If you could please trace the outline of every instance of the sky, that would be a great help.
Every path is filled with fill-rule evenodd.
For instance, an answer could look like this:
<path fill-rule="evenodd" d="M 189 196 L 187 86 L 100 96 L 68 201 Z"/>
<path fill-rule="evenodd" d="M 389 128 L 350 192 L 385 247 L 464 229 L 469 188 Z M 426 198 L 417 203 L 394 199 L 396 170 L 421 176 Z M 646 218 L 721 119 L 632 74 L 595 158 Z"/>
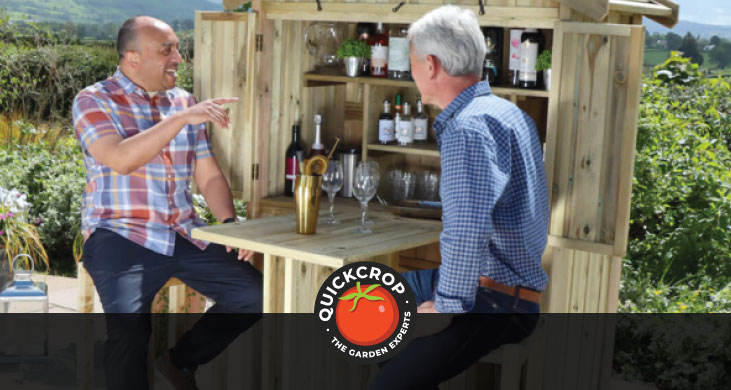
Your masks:
<path fill-rule="evenodd" d="M 721 25 L 731 26 L 731 0 L 674 0 L 680 7 L 679 19 L 697 23 Z"/>

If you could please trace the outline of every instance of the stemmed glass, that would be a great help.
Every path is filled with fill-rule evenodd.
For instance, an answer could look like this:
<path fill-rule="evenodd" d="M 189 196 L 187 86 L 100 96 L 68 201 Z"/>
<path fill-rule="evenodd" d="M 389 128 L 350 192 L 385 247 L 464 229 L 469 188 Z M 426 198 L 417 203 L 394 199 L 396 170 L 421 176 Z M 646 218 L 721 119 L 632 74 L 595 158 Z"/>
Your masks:
<path fill-rule="evenodd" d="M 378 163 L 374 161 L 364 161 L 359 163 L 353 179 L 353 192 L 356 198 L 360 201 L 362 210 L 361 223 L 359 232 L 363 234 L 369 234 L 373 232 L 370 229 L 366 227 L 366 222 L 368 202 L 376 193 L 379 183 L 380 176 Z"/>
<path fill-rule="evenodd" d="M 340 220 L 335 219 L 334 214 L 334 198 L 336 194 L 343 186 L 343 166 L 341 161 L 330 160 L 326 171 L 322 177 L 322 189 L 328 193 L 330 205 L 330 214 L 328 218 L 324 223 L 334 225 L 339 224 Z"/>

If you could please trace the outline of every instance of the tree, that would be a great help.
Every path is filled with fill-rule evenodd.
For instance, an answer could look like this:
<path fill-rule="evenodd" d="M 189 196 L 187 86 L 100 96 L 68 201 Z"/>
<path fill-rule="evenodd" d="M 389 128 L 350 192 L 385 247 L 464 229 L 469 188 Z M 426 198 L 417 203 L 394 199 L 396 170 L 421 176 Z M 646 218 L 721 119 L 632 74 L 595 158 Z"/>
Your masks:
<path fill-rule="evenodd" d="M 710 60 L 717 64 L 718 64 L 719 68 L 723 69 L 731 65 L 731 42 L 727 40 L 719 41 L 719 42 L 709 54 Z"/>
<path fill-rule="evenodd" d="M 672 32 L 669 32 L 666 36 L 667 45 L 668 49 L 673 50 L 673 51 L 678 50 L 682 42 L 683 38 L 679 35 Z"/>
<path fill-rule="evenodd" d="M 717 46 L 717 45 L 721 44 L 721 39 L 719 36 L 715 35 L 710 39 L 710 44 L 713 45 Z"/>
<path fill-rule="evenodd" d="M 681 44 L 678 50 L 683 53 L 683 56 L 691 59 L 691 61 L 699 65 L 703 65 L 704 60 L 703 56 L 699 50 L 696 38 L 692 34 L 688 33 L 683 39 Z"/>

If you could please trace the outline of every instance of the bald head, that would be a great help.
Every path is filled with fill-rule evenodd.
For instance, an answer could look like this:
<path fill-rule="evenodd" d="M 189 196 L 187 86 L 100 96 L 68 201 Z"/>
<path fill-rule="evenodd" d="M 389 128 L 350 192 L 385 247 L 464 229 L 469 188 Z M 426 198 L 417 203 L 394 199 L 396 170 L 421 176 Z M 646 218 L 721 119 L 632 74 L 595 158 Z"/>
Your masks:
<path fill-rule="evenodd" d="M 147 16 L 135 16 L 125 21 L 118 32 L 117 46 L 117 50 L 120 61 L 127 51 L 140 49 L 138 39 L 141 32 L 159 30 L 172 30 L 172 28 L 164 22 L 155 18 Z"/>

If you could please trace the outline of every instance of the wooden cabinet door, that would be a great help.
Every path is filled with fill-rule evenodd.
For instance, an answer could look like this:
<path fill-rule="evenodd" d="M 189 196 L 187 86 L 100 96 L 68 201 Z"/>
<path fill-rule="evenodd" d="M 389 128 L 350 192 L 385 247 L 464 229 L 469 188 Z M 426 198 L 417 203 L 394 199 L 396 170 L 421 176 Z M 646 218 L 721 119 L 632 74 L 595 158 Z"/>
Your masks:
<path fill-rule="evenodd" d="M 228 182 L 234 196 L 249 202 L 249 215 L 257 208 L 259 196 L 257 195 L 258 169 L 260 148 L 256 147 L 257 139 L 256 123 L 257 103 L 256 93 L 257 81 L 256 41 L 257 33 L 257 13 L 226 13 L 197 11 L 195 21 L 194 94 L 199 101 L 217 97 L 239 97 L 239 103 L 228 105 L 231 119 L 230 129 L 223 129 L 209 122 L 209 136 L 213 146 L 215 156 Z"/>
<path fill-rule="evenodd" d="M 616 312 L 622 259 L 626 253 L 637 128 L 638 107 L 640 100 L 642 64 L 645 32 L 643 26 L 563 22 L 558 22 L 554 31 L 553 82 L 551 92 L 545 161 L 550 198 L 551 214 L 549 229 L 549 245 L 544 255 L 544 265 L 551 277 L 542 309 L 548 312 Z"/>

